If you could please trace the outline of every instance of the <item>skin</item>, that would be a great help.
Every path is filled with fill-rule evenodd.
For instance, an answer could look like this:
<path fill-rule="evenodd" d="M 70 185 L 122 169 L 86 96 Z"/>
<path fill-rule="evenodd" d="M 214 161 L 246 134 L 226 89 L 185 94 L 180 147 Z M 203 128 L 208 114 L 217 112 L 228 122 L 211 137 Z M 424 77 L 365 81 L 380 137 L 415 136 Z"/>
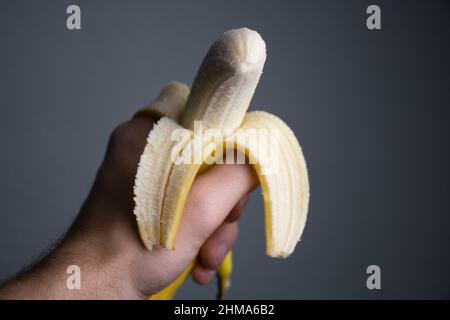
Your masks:
<path fill-rule="evenodd" d="M 92 188 L 75 221 L 61 242 L 46 257 L 29 269 L 0 287 L 0 299 L 145 299 L 162 289 L 178 277 L 194 258 L 198 256 L 198 262 L 192 273 L 193 280 L 201 285 L 208 283 L 217 271 L 226 254 L 234 244 L 238 234 L 237 221 L 248 199 L 250 193 L 257 185 L 257 177 L 248 165 L 216 165 L 197 177 L 189 193 L 176 242 L 176 250 L 172 251 L 158 248 L 150 252 L 145 249 L 140 241 L 133 211 L 133 184 L 139 158 L 144 148 L 147 135 L 158 118 L 149 116 L 140 116 L 118 126 L 111 135 L 104 159 L 99 169 Z M 66 281 L 70 275 L 66 272 L 68 265 L 78 265 L 81 270 L 81 290 L 67 290 Z"/>

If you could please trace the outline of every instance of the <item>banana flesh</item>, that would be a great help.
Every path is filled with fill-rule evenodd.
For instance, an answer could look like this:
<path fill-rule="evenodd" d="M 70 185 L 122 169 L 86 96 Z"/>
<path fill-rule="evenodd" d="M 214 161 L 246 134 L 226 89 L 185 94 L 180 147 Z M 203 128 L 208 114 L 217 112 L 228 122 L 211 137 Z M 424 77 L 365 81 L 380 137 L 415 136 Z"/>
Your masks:
<path fill-rule="evenodd" d="M 239 127 L 247 110 L 261 75 L 266 58 L 266 44 L 258 33 L 246 28 L 227 31 L 210 48 L 201 65 L 195 79 L 180 123 L 187 128 L 193 130 L 194 121 L 201 120 L 205 130 L 210 128 L 235 130 Z"/>
<path fill-rule="evenodd" d="M 266 57 L 265 43 L 257 32 L 244 28 L 225 32 L 211 47 L 201 65 L 190 91 L 182 84 L 170 83 L 146 111 L 165 116 L 160 119 L 148 136 L 147 143 L 139 163 L 134 186 L 135 213 L 142 241 L 149 251 L 155 246 L 173 250 L 187 195 L 197 175 L 208 162 L 230 149 L 238 150 L 254 167 L 259 179 L 263 195 L 265 220 L 266 252 L 270 257 L 285 258 L 291 254 L 300 238 L 306 222 L 309 198 L 309 185 L 306 164 L 301 148 L 292 130 L 279 118 L 266 112 L 259 111 L 247 113 L 248 106 L 260 78 Z M 219 271 L 220 295 L 222 296 L 229 284 L 232 262 L 230 252 Z M 152 298 L 171 298 L 190 272 L 195 260 L 177 280 Z M 205 134 L 211 129 L 219 131 L 221 139 Z M 196 121 L 201 121 L 200 136 L 196 128 Z"/>

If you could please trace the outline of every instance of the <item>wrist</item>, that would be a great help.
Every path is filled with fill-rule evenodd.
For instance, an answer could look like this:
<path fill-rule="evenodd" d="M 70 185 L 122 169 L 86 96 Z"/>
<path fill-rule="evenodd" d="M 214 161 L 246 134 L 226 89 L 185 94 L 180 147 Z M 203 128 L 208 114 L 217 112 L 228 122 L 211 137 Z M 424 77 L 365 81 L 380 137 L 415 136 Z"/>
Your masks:
<path fill-rule="evenodd" d="M 133 280 L 133 275 L 130 269 L 130 264 L 122 257 L 126 254 L 120 252 L 119 248 L 115 247 L 113 243 L 109 242 L 105 239 L 101 242 L 78 237 L 68 240 L 57 249 L 51 259 L 54 260 L 54 266 L 44 271 L 55 279 L 63 279 L 59 284 L 64 284 L 64 293 L 65 299 L 138 299 L 141 298 Z M 79 287 L 74 288 L 74 277 L 79 273 L 80 278 Z"/>

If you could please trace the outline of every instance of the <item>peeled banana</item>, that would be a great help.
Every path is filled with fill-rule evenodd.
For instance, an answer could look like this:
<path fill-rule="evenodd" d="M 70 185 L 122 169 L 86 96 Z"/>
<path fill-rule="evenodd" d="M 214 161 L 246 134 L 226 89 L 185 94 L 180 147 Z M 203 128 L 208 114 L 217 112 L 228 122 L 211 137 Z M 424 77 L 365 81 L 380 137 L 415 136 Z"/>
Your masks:
<path fill-rule="evenodd" d="M 196 176 L 206 164 L 221 163 L 227 150 L 238 150 L 244 160 L 253 165 L 258 176 L 263 194 L 265 220 L 266 254 L 272 257 L 285 258 L 293 252 L 305 226 L 309 200 L 309 183 L 306 165 L 301 148 L 294 134 L 282 120 L 264 111 L 246 112 L 260 78 L 266 58 L 266 44 L 258 33 L 246 28 L 226 31 L 210 48 L 201 65 L 190 91 L 185 85 L 175 82 L 167 84 L 153 104 L 139 113 L 153 113 L 163 116 L 148 135 L 147 143 L 139 161 L 134 188 L 135 213 L 141 238 L 148 251 L 157 246 L 173 250 L 187 195 Z M 188 276 L 194 265 L 194 260 L 189 267 L 175 282 L 150 298 L 157 299 L 170 299 Z M 230 252 L 219 271 L 220 295 L 228 288 L 232 265 Z"/>

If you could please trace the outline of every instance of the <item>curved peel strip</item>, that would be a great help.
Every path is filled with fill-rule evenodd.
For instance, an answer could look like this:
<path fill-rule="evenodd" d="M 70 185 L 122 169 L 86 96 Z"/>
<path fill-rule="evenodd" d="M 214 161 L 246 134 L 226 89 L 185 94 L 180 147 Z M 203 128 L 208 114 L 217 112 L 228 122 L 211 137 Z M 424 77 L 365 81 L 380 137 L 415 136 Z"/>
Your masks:
<path fill-rule="evenodd" d="M 250 144 L 244 145 L 232 136 L 229 139 L 238 141 L 237 148 L 246 154 L 250 162 L 256 163 L 254 167 L 260 181 L 264 203 L 266 239 L 266 254 L 273 257 L 287 257 L 292 253 L 301 236 L 306 222 L 309 200 L 309 184 L 306 163 L 300 145 L 289 127 L 279 118 L 266 112 L 256 111 L 247 114 L 241 127 L 244 133 L 240 131 L 234 134 L 244 134 L 248 131 L 255 130 L 260 138 L 257 144 Z M 261 155 L 261 147 L 266 151 L 271 152 L 269 161 L 262 159 L 265 155 Z M 260 146 L 264 142 L 268 133 L 270 146 Z M 272 150 L 274 146 L 279 150 Z"/>
<path fill-rule="evenodd" d="M 161 216 L 161 221 L 160 246 L 164 247 L 171 250 L 175 250 L 175 244 L 176 236 L 183 212 L 188 193 L 196 176 L 201 168 L 203 163 L 210 155 L 214 149 L 214 143 L 204 144 L 193 137 L 184 147 L 177 160 L 179 163 L 174 164 L 168 181 Z"/>
<path fill-rule="evenodd" d="M 160 92 L 158 96 L 151 104 L 140 110 L 134 115 L 134 117 L 147 114 L 160 116 L 162 117 L 166 116 L 172 119 L 178 123 L 184 110 L 189 94 L 189 88 L 184 84 L 176 81 L 172 81 L 167 84 Z"/>
<path fill-rule="evenodd" d="M 145 148 L 138 165 L 134 187 L 134 198 L 135 204 L 134 213 L 137 219 L 139 231 L 142 239 L 147 249 L 151 250 L 153 246 L 159 244 L 160 233 L 159 224 L 166 182 L 168 178 L 173 165 L 170 159 L 173 150 L 181 150 L 184 146 L 184 142 L 189 141 L 190 135 L 189 131 L 183 128 L 179 124 L 166 117 L 162 117 L 155 125 L 149 134 Z M 183 140 L 179 141 L 167 141 L 167 137 L 170 137 L 175 130 L 181 130 L 186 133 Z"/>

